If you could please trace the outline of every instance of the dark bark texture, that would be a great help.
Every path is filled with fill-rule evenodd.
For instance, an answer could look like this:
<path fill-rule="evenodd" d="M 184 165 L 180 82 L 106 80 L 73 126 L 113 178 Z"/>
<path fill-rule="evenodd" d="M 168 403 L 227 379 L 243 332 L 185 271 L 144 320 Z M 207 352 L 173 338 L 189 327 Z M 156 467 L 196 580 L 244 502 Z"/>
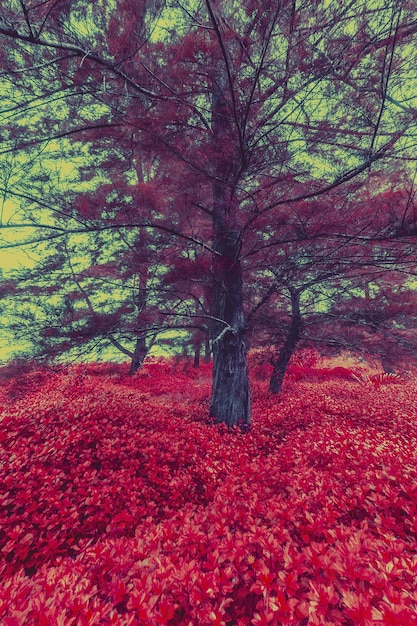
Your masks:
<path fill-rule="evenodd" d="M 200 365 L 201 345 L 201 343 L 197 343 L 194 348 L 194 358 L 193 367 L 197 369 Z"/>
<path fill-rule="evenodd" d="M 212 129 L 216 155 L 213 188 L 213 264 L 214 298 L 212 334 L 213 374 L 212 395 L 210 413 L 216 422 L 224 422 L 230 427 L 238 425 L 247 429 L 250 422 L 250 398 L 247 363 L 248 341 L 243 309 L 242 268 L 239 257 L 241 249 L 241 233 L 238 223 L 238 208 L 234 202 L 233 194 L 234 185 L 239 167 L 239 155 L 232 148 L 237 145 L 231 103 L 226 100 L 230 89 L 225 66 L 219 64 L 213 74 L 212 111 Z"/>
<path fill-rule="evenodd" d="M 137 370 L 141 368 L 151 346 L 150 346 L 145 332 L 141 331 L 137 337 L 134 350 L 132 357 L 129 375 L 133 375 Z M 141 318 L 142 313 L 145 311 L 147 302 L 147 284 L 148 270 L 139 273 L 139 288 L 136 300 L 137 310 L 138 308 L 137 318 L 138 328 L 143 325 Z"/>
<path fill-rule="evenodd" d="M 394 355 L 384 355 L 384 353 L 381 357 L 381 365 L 384 372 L 385 373 L 395 373 L 396 371 L 396 366 L 395 359 Z"/>
<path fill-rule="evenodd" d="M 211 349 L 210 342 L 210 338 L 207 334 L 204 341 L 204 362 L 206 363 L 210 363 L 212 354 Z"/>
<path fill-rule="evenodd" d="M 300 310 L 300 295 L 296 290 L 291 290 L 291 323 L 289 328 L 287 337 L 281 349 L 277 359 L 273 363 L 274 367 L 272 375 L 270 380 L 269 389 L 272 393 L 276 394 L 280 393 L 288 365 L 300 339 L 302 327 L 302 318 Z"/>
<path fill-rule="evenodd" d="M 235 231 L 226 231 L 217 243 L 216 249 L 221 254 L 215 259 L 214 266 L 216 283 L 215 296 L 215 316 L 219 321 L 214 324 L 212 345 L 213 357 L 213 386 L 211 404 L 211 415 L 219 422 L 224 422 L 229 426 L 236 426 L 247 427 L 250 422 L 250 397 L 247 362 L 248 343 L 243 308 L 242 279 L 242 270 L 240 262 L 237 257 L 239 253 L 239 233 Z"/>
<path fill-rule="evenodd" d="M 132 357 L 129 371 L 129 375 L 132 375 L 139 369 L 143 366 L 143 363 L 148 351 L 148 349 L 145 336 L 141 336 L 136 339 L 135 349 Z"/>

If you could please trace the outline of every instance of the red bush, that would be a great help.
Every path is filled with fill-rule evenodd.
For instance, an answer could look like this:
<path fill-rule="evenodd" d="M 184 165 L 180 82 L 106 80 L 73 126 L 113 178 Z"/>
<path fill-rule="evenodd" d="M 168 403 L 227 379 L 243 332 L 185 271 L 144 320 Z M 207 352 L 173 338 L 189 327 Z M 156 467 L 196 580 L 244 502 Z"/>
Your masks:
<path fill-rule="evenodd" d="M 417 465 L 416 388 L 413 382 L 382 388 L 378 394 L 370 387 L 336 379 L 316 384 L 309 382 L 292 383 L 280 397 L 265 397 L 265 383 L 255 383 L 253 432 L 244 434 L 208 424 L 202 406 L 209 396 L 209 375 L 205 368 L 191 380 L 185 372 L 175 373 L 174 365 L 154 362 L 132 377 L 92 365 L 51 375 L 21 399 L 11 401 L 4 386 L 1 420 L 0 622 L 6 626 L 35 625 L 201 625 L 236 626 L 269 624 L 339 626 L 390 624 L 417 624 L 417 597 L 415 579 L 417 568 Z"/>

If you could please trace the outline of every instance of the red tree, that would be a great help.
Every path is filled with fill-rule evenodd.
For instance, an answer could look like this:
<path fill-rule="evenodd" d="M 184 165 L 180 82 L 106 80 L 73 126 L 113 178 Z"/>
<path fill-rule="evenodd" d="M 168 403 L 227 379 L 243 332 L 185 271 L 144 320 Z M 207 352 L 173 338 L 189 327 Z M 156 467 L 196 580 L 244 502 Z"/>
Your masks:
<path fill-rule="evenodd" d="M 3 48 L 3 77 L 10 85 L 18 72 L 19 80 L 10 107 L 16 118 L 15 133 L 5 133 L 11 149 L 17 153 L 36 177 L 39 172 L 38 146 L 54 140 L 66 156 L 77 153 L 83 162 L 106 163 L 107 170 L 117 167 L 119 147 L 130 145 L 134 159 L 143 151 L 167 174 L 160 190 L 160 208 L 153 216 L 137 208 L 128 216 L 123 203 L 112 214 L 100 213 L 100 219 L 74 220 L 66 202 L 68 183 L 53 193 L 61 200 L 48 207 L 49 217 L 35 212 L 41 201 L 36 184 L 25 190 L 31 222 L 50 237 L 93 231 L 108 232 L 146 228 L 169 233 L 185 246 L 192 242 L 211 254 L 212 306 L 210 313 L 214 367 L 211 413 L 218 422 L 247 425 L 251 418 L 246 356 L 248 347 L 245 295 L 248 259 L 266 272 L 264 250 L 278 250 L 287 240 L 286 226 L 293 223 L 295 205 L 305 216 L 313 206 L 314 219 L 320 220 L 320 204 L 313 201 L 357 178 L 362 183 L 377 161 L 409 156 L 407 132 L 417 116 L 408 96 L 415 88 L 405 64 L 416 29 L 412 9 L 390 1 L 376 12 L 362 0 L 355 0 L 347 7 L 324 2 L 308 3 L 251 0 L 221 3 L 210 0 L 199 6 L 160 7 L 157 3 L 119 0 L 116 6 L 98 7 L 76 2 L 48 0 L 40 5 L 22 1 L 19 6 L 10 0 L 4 3 L 4 19 L 0 34 L 9 46 Z M 36 103 L 34 120 L 18 116 Z M 6 185 L 8 194 L 22 195 L 18 183 Z M 341 236 L 346 235 L 342 220 L 338 220 Z M 336 211 L 344 211 L 342 194 Z M 329 235 L 323 222 L 320 237 Z M 183 193 L 188 184 L 193 194 Z M 306 238 L 301 227 L 298 239 Z"/>

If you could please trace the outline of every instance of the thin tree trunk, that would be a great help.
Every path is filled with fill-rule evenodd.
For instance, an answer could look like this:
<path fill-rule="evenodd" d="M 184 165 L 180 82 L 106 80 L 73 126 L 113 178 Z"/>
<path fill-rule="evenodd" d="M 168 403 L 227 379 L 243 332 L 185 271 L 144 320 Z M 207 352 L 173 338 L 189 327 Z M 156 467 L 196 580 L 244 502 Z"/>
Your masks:
<path fill-rule="evenodd" d="M 210 363 L 211 359 L 211 353 L 210 338 L 207 334 L 205 337 L 204 344 L 204 362 L 206 363 Z"/>
<path fill-rule="evenodd" d="M 198 342 L 194 345 L 194 356 L 193 367 L 197 369 L 198 367 L 199 369 L 200 361 L 201 349 L 202 343 L 200 342 L 202 341 Z"/>
<path fill-rule="evenodd" d="M 272 393 L 276 394 L 280 393 L 288 365 L 300 339 L 302 327 L 302 319 L 300 311 L 300 293 L 295 290 L 291 290 L 291 323 L 289 328 L 287 337 L 277 359 L 274 362 L 274 368 L 269 385 L 269 389 Z"/>
<path fill-rule="evenodd" d="M 146 308 L 148 293 L 148 267 L 142 269 L 139 273 L 138 291 L 135 299 L 135 303 L 137 307 L 137 328 L 140 329 L 137 337 L 129 371 L 129 375 L 133 375 L 137 370 L 141 368 L 148 353 L 155 340 L 155 335 L 153 341 L 149 342 L 146 333 L 146 328 L 147 324 L 143 322 L 142 318 Z M 142 229 L 139 233 L 139 244 L 142 248 L 146 246 L 145 234 Z M 139 181 L 143 179 L 142 165 L 138 161 L 137 167 Z"/>
<path fill-rule="evenodd" d="M 389 355 L 382 354 L 380 358 L 382 368 L 384 373 L 394 373 L 395 371 L 395 365 L 391 356 Z"/>

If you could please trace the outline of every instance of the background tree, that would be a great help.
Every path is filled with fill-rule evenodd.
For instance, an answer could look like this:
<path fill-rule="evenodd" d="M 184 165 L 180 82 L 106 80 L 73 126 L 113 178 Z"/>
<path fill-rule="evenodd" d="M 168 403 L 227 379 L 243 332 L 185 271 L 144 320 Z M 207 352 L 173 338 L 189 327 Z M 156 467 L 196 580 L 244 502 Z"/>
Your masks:
<path fill-rule="evenodd" d="M 417 296 L 415 288 L 404 280 L 404 276 L 395 271 L 372 280 L 364 285 L 362 290 L 356 289 L 349 295 L 348 291 L 331 309 L 329 317 L 332 321 L 332 331 L 328 333 L 327 338 L 329 344 L 344 346 L 346 348 L 378 359 L 384 372 L 402 373 L 415 367 L 415 355 L 417 347 Z"/>
<path fill-rule="evenodd" d="M 252 322 L 256 329 L 258 343 L 277 347 L 270 387 L 274 393 L 279 393 L 291 357 L 299 344 L 318 344 L 321 350 L 349 348 L 380 355 L 392 351 L 392 357 L 399 364 L 407 361 L 403 358 L 398 359 L 399 346 L 392 323 L 407 310 L 410 315 L 407 330 L 403 328 L 402 341 L 407 343 L 405 335 L 409 333 L 409 348 L 412 344 L 414 317 L 411 313 L 415 296 L 413 288 L 414 259 L 413 244 L 392 238 L 392 234 L 405 229 L 414 229 L 414 211 L 410 211 L 414 194 L 413 182 L 406 178 L 389 182 L 386 172 L 373 172 L 371 179 L 379 179 L 385 189 L 377 194 L 371 194 L 369 184 L 362 189 L 363 200 L 354 195 L 355 210 L 349 210 L 350 194 L 329 194 L 318 203 L 310 203 L 310 212 L 306 216 L 298 207 L 292 227 L 293 239 L 287 222 L 288 241 L 269 258 L 269 273 L 262 272 L 256 277 L 264 292 L 270 284 L 269 298 L 258 308 Z M 370 341 L 363 337 L 363 329 L 355 327 L 355 318 L 358 325 L 370 317 L 386 324 L 385 340 L 371 349 Z M 349 342 L 343 333 L 350 319 Z M 347 214 L 335 210 L 341 202 Z M 328 239 L 323 236 L 323 228 L 328 232 Z M 397 301 L 401 293 L 401 305 Z M 370 297 L 370 288 L 374 295 Z"/>

